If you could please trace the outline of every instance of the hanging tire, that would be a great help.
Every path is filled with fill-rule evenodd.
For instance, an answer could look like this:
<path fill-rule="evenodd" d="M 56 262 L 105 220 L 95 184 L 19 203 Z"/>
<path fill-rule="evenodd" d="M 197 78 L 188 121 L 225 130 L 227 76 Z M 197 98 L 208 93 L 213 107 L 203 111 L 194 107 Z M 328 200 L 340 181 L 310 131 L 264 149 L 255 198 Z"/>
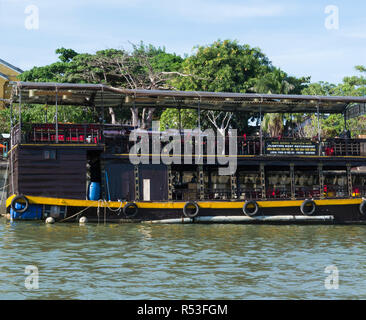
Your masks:
<path fill-rule="evenodd" d="M 259 207 L 256 201 L 252 200 L 248 201 L 245 201 L 245 202 L 242 209 L 244 214 L 250 217 L 254 216 L 258 213 L 259 209 Z"/>
<path fill-rule="evenodd" d="M 308 216 L 314 215 L 316 211 L 316 205 L 314 201 L 309 199 L 307 199 L 301 204 L 300 209 L 302 214 Z"/>
<path fill-rule="evenodd" d="M 128 218 L 132 218 L 136 216 L 138 212 L 138 206 L 134 203 L 126 203 L 124 207 L 123 206 L 123 211 L 124 215 Z"/>
<path fill-rule="evenodd" d="M 11 206 L 12 210 L 20 214 L 22 214 L 26 212 L 28 210 L 29 206 L 29 200 L 23 195 L 19 195 L 15 197 L 14 197 L 11 202 Z M 20 201 L 25 203 L 25 204 L 24 208 L 20 209 L 18 209 L 14 206 Z"/>
<path fill-rule="evenodd" d="M 199 207 L 197 203 L 192 201 L 190 201 L 186 203 L 183 208 L 183 212 L 184 216 L 189 217 L 187 218 L 192 218 L 197 216 L 199 212 Z"/>
<path fill-rule="evenodd" d="M 363 200 L 360 205 L 359 207 L 359 211 L 361 215 L 365 216 L 366 214 L 366 200 Z"/>

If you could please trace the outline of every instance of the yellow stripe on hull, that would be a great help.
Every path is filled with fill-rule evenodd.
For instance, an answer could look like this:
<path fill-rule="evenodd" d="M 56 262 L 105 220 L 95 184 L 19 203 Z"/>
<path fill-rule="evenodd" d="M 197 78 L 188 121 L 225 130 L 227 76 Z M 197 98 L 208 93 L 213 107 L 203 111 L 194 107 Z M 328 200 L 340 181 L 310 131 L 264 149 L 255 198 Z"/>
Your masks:
<path fill-rule="evenodd" d="M 87 207 L 102 207 L 119 208 L 124 206 L 127 202 L 109 201 L 102 201 L 80 200 L 56 198 L 31 196 L 26 196 L 30 203 L 31 204 L 53 205 L 62 206 Z M 241 209 L 245 202 L 243 201 L 197 201 L 200 208 L 207 209 Z M 183 209 L 186 202 L 171 201 L 167 202 L 148 202 L 136 201 L 137 207 L 144 209 Z M 263 200 L 261 201 L 257 201 L 259 207 L 265 208 L 274 207 L 300 207 L 304 200 L 284 200 L 270 201 Z M 320 206 L 333 205 L 359 205 L 363 200 L 359 198 L 357 199 L 330 199 L 314 200 L 315 204 Z M 6 206 L 9 207 L 15 195 L 11 195 L 6 202 Z"/>

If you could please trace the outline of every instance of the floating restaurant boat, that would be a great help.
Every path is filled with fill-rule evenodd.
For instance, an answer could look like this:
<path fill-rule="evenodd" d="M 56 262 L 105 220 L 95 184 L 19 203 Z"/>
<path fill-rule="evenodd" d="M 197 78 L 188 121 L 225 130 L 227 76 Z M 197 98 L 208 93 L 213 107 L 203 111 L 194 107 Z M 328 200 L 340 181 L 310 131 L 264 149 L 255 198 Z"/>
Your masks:
<path fill-rule="evenodd" d="M 180 151 L 174 162 L 168 150 L 162 163 L 163 151 L 173 139 L 161 139 L 160 133 L 139 130 L 125 125 L 108 125 L 103 123 L 104 109 L 109 107 L 125 109 L 147 107 L 159 108 L 194 109 L 200 114 L 203 109 L 230 112 L 245 112 L 261 116 L 266 113 L 305 113 L 320 114 L 343 114 L 345 120 L 365 112 L 366 97 L 339 97 L 170 91 L 166 90 L 136 90 L 115 88 L 103 85 L 85 84 L 12 82 L 12 96 L 8 103 L 11 113 L 11 147 L 7 153 L 9 163 L 7 212 L 13 220 L 82 221 L 101 222 L 186 223 L 205 223 L 354 224 L 366 223 L 365 174 L 361 167 L 366 166 L 366 139 L 337 138 L 323 140 L 319 131 L 316 139 L 266 138 L 261 131 L 254 137 L 236 135 L 224 138 L 224 148 L 219 153 L 216 140 L 210 154 L 208 141 L 200 130 L 194 140 L 182 130 L 178 130 L 179 143 L 175 145 Z M 64 105 L 93 107 L 101 113 L 101 123 L 75 124 L 58 123 L 58 112 Z M 56 104 L 56 118 L 54 123 L 24 123 L 21 118 L 22 104 Z M 235 161 L 235 171 L 225 175 L 220 174 L 220 168 L 229 166 L 231 160 Z M 187 160 L 184 151 L 193 149 L 193 156 Z M 139 163 L 131 162 L 131 155 L 144 160 Z M 158 138 L 158 149 L 152 142 Z M 135 140 L 130 138 L 132 133 L 138 136 Z M 14 114 L 18 114 L 18 121 L 14 122 Z M 135 148 L 139 140 L 141 149 Z"/>

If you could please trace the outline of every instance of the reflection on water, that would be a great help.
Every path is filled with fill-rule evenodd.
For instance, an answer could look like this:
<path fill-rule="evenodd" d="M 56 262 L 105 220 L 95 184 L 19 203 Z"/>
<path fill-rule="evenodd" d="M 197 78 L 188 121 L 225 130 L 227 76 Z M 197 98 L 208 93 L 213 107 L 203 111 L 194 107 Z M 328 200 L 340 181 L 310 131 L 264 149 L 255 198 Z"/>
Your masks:
<path fill-rule="evenodd" d="M 221 299 L 366 299 L 366 226 L 291 226 L 225 225 L 153 225 L 131 224 L 121 225 L 111 224 L 103 225 L 89 224 L 85 226 L 74 224 L 62 224 L 46 225 L 42 223 L 26 222 L 10 223 L 1 218 L 0 223 L 0 299 Z M 26 265 L 36 265 L 39 270 L 39 290 L 27 290 L 24 286 Z M 329 274 L 323 272 L 328 265 L 335 265 L 339 271 L 339 290 L 326 290 L 323 283 Z"/>

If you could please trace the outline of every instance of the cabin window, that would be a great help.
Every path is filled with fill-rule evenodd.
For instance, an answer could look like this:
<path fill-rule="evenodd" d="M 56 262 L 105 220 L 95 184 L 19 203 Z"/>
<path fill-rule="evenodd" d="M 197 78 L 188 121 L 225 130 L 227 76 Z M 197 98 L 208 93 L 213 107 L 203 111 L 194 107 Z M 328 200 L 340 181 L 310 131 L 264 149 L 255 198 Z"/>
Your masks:
<path fill-rule="evenodd" d="M 43 153 L 43 159 L 46 160 L 56 160 L 56 150 L 44 150 Z"/>
<path fill-rule="evenodd" d="M 318 171 L 316 167 L 314 167 L 313 170 L 306 170 L 305 168 L 301 168 L 295 171 L 294 179 L 295 187 L 295 198 L 317 198 L 321 196 L 321 192 L 319 182 L 319 175 Z"/>
<path fill-rule="evenodd" d="M 250 171 L 246 171 L 240 170 L 238 176 L 237 185 L 238 183 L 239 194 L 239 198 L 242 199 L 257 199 L 261 197 L 262 192 L 262 188 L 260 176 L 258 169 L 256 172 Z"/>
<path fill-rule="evenodd" d="M 277 199 L 286 198 L 291 198 L 291 179 L 289 170 L 285 171 L 270 170 L 266 172 L 266 188 L 267 198 L 273 198 Z"/>
<path fill-rule="evenodd" d="M 325 197 L 329 198 L 333 198 L 346 197 L 348 194 L 348 188 L 347 175 L 346 170 L 330 170 L 328 171 L 324 171 L 324 191 Z"/>

